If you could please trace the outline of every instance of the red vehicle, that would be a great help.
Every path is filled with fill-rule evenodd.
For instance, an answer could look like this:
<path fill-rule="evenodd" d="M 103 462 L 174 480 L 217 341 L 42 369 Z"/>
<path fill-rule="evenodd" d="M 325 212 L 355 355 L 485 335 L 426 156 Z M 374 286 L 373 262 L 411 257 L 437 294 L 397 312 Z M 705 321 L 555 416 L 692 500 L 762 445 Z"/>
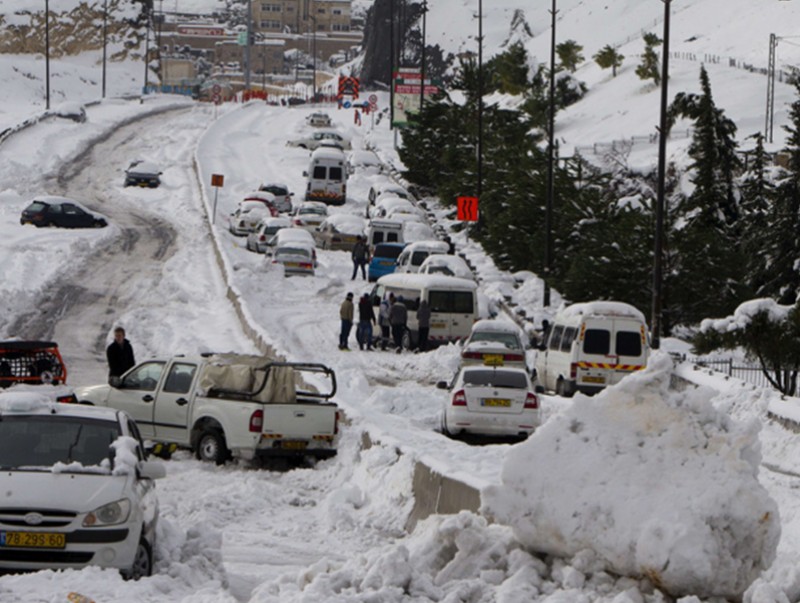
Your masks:
<path fill-rule="evenodd" d="M 5 388 L 17 383 L 62 385 L 66 383 L 67 370 L 56 343 L 48 341 L 1 341 L 0 346 L 0 388 Z"/>

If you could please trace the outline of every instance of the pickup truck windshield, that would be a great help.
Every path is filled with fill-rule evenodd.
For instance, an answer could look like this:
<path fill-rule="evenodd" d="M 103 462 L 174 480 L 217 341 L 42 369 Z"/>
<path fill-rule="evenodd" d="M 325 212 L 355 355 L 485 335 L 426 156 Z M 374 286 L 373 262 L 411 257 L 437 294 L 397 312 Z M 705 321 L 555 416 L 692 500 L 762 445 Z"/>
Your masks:
<path fill-rule="evenodd" d="M 86 467 L 100 465 L 104 459 L 110 459 L 110 445 L 120 434 L 118 423 L 78 417 L 63 417 L 50 415 L 18 416 L 5 415 L 0 422 L 0 469 L 47 470 L 58 462 L 68 464 L 77 462 Z"/>

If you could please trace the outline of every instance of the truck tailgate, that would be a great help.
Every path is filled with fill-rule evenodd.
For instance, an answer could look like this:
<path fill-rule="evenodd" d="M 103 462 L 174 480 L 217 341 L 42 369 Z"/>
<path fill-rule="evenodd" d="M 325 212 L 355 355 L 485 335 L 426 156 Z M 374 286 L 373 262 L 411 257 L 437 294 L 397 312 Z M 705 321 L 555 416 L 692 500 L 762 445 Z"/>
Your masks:
<path fill-rule="evenodd" d="M 262 433 L 265 438 L 272 438 L 306 440 L 312 439 L 316 436 L 335 436 L 338 407 L 332 403 L 295 403 L 293 404 L 263 404 L 264 414 Z"/>

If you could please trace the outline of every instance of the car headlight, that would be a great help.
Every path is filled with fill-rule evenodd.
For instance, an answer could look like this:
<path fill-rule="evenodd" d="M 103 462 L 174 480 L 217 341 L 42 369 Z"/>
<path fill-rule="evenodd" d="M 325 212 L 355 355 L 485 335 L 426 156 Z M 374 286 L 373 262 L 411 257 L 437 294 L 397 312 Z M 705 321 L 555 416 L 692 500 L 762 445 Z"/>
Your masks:
<path fill-rule="evenodd" d="M 130 514 L 131 506 L 130 500 L 126 498 L 102 506 L 87 514 L 83 522 L 83 527 L 100 527 L 119 524 L 126 522 Z"/>

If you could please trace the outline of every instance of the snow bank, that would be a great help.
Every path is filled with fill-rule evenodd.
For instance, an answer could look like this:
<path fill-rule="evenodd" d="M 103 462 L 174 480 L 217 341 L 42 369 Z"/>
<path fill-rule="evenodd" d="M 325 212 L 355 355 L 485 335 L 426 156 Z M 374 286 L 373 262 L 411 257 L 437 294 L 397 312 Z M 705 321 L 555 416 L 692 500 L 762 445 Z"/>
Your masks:
<path fill-rule="evenodd" d="M 775 300 L 768 298 L 761 298 L 744 302 L 737 307 L 732 316 L 719 319 L 704 319 L 701 323 L 701 332 L 715 331 L 723 333 L 745 329 L 756 315 L 765 314 L 770 322 L 780 323 L 785 321 L 793 306 L 789 305 L 780 305 Z"/>
<path fill-rule="evenodd" d="M 631 376 L 594 398 L 577 395 L 571 408 L 550 420 L 530 440 L 508 452 L 502 475 L 502 485 L 489 487 L 483 491 L 483 513 L 513 527 L 516 537 L 531 551 L 569 557 L 587 549 L 594 551 L 613 572 L 632 577 L 646 576 L 657 586 L 674 595 L 738 597 L 775 558 L 780 532 L 777 506 L 756 478 L 761 459 L 758 422 L 738 423 L 711 405 L 712 392 L 705 388 L 680 393 L 669 389 L 672 363 L 667 354 L 656 354 L 645 371 Z"/>

